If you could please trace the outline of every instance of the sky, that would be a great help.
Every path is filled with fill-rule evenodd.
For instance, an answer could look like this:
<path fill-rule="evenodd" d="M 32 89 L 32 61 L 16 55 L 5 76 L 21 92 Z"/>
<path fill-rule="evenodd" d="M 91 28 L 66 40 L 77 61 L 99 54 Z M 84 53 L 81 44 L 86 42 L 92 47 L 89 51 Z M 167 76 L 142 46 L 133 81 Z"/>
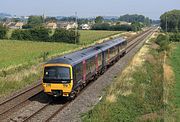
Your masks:
<path fill-rule="evenodd" d="M 86 17 L 105 16 L 118 16 L 126 14 L 141 14 L 146 16 L 152 19 L 159 19 L 160 15 L 167 11 L 174 9 L 179 9 L 180 11 L 180 0 L 0 0 L 0 13 L 5 12 L 3 13 L 8 13 L 12 15 L 22 16 L 35 15 L 42 15 L 43 13 L 47 16 L 74 16 L 76 11 L 78 15 L 78 17 Z"/>

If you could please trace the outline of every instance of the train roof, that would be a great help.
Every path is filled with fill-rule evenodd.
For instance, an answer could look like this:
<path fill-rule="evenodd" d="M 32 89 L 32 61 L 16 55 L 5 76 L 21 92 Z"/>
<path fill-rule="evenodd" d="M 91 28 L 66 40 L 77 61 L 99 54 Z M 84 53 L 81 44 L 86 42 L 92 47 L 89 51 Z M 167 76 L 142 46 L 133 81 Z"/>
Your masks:
<path fill-rule="evenodd" d="M 99 44 L 93 46 L 88 48 L 77 51 L 63 56 L 55 58 L 47 62 L 47 64 L 57 63 L 61 63 L 66 64 L 74 65 L 80 62 L 82 62 L 82 61 L 94 56 L 95 55 L 112 47 L 121 43 L 125 41 L 126 40 L 122 38 L 119 38 L 112 40 Z"/>

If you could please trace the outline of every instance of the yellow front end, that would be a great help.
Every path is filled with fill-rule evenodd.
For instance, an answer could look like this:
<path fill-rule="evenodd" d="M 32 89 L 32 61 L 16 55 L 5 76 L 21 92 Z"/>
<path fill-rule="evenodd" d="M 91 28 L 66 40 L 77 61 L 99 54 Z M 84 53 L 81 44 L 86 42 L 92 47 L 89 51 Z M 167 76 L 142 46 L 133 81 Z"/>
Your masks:
<path fill-rule="evenodd" d="M 71 80 L 70 83 L 44 83 L 44 82 L 42 83 L 44 90 L 44 92 L 50 95 L 56 96 L 55 92 L 62 92 L 60 93 L 61 95 L 59 96 L 69 96 L 70 92 L 71 93 L 73 86 L 73 82 L 72 78 L 73 80 L 72 66 L 67 64 L 47 64 L 43 67 L 45 68 L 46 67 L 56 66 L 67 67 L 70 69 L 70 76 Z"/>

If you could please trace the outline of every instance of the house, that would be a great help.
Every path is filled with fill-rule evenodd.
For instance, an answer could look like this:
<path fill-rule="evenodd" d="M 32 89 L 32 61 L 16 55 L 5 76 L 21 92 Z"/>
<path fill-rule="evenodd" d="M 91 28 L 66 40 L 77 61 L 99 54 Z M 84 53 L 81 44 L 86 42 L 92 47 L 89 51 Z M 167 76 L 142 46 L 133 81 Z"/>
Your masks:
<path fill-rule="evenodd" d="M 22 26 L 25 24 L 22 22 L 17 22 L 15 25 L 15 29 L 22 29 Z"/>
<path fill-rule="evenodd" d="M 57 28 L 57 24 L 53 22 L 49 23 L 46 25 L 47 28 L 52 29 L 56 29 Z"/>
<path fill-rule="evenodd" d="M 57 24 L 58 28 L 60 28 L 68 30 L 73 28 L 77 28 L 78 26 L 78 24 L 74 22 L 60 22 Z"/>
<path fill-rule="evenodd" d="M 89 30 L 91 28 L 90 25 L 86 24 L 82 24 L 81 27 L 82 30 Z"/>
<path fill-rule="evenodd" d="M 131 25 L 131 23 L 123 21 L 120 21 L 115 24 L 117 25 Z"/>
<path fill-rule="evenodd" d="M 18 23 L 14 22 L 7 22 L 9 23 L 4 23 L 3 26 L 6 26 L 11 29 L 22 29 L 22 26 L 25 24 L 22 22 L 16 22 Z"/>
<path fill-rule="evenodd" d="M 5 24 L 8 28 L 15 29 L 15 27 L 16 23 L 14 22 L 10 22 Z"/>

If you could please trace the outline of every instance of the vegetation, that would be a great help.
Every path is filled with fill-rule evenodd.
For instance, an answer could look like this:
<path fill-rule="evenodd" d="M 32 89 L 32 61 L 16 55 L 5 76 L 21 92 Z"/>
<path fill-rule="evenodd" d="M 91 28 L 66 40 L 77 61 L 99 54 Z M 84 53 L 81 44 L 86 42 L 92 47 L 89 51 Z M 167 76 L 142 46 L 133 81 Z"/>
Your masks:
<path fill-rule="evenodd" d="M 102 16 L 97 16 L 95 19 L 95 23 L 102 23 L 104 19 Z"/>
<path fill-rule="evenodd" d="M 122 74 L 117 77 L 111 86 L 107 88 L 106 94 L 100 102 L 91 110 L 87 113 L 82 116 L 83 121 L 86 122 L 97 122 L 101 121 L 106 122 L 118 122 L 151 121 L 163 121 L 163 116 L 162 112 L 165 108 L 165 105 L 163 101 L 164 94 L 163 83 L 164 78 L 163 75 L 163 65 L 161 62 L 162 58 L 161 54 L 156 51 L 156 49 L 150 48 L 150 54 L 145 54 L 143 55 L 145 60 L 143 61 L 139 61 L 141 58 L 137 61 L 133 61 L 135 65 L 134 66 L 132 62 L 130 65 Z M 142 52 L 144 53 L 144 49 Z"/>
<path fill-rule="evenodd" d="M 43 27 L 39 28 L 35 28 L 26 30 L 14 30 L 12 33 L 11 39 L 16 40 L 26 40 L 30 41 L 28 40 L 35 41 L 49 41 L 50 39 L 49 34 L 49 30 L 45 28 L 41 28 Z"/>
<path fill-rule="evenodd" d="M 118 31 L 103 31 L 89 30 L 85 30 L 87 31 L 80 30 L 79 32 L 81 36 L 80 37 L 80 45 L 88 45 L 93 43 L 97 41 L 95 40 L 100 40 L 100 39 L 108 37 L 113 35 L 121 33 Z"/>
<path fill-rule="evenodd" d="M 35 60 L 41 57 L 41 55 L 45 52 L 49 52 L 49 55 L 60 54 L 63 52 L 74 49 L 83 45 L 86 45 L 94 43 L 96 40 L 100 39 L 116 34 L 120 33 L 121 32 L 107 31 L 80 31 L 81 36 L 80 39 L 80 44 L 78 45 L 62 43 L 38 42 L 23 41 L 7 40 L 1 40 L 0 43 L 1 46 L 0 47 L 1 52 L 0 53 L 0 69 L 3 68 L 16 65 L 22 64 L 26 62 L 27 63 Z"/>
<path fill-rule="evenodd" d="M 55 32 L 51 38 L 53 38 L 50 40 L 57 42 L 61 42 L 74 43 L 74 44 L 79 43 L 79 41 L 80 33 L 72 30 L 68 31 L 69 30 L 60 29 L 56 29 Z"/>
<path fill-rule="evenodd" d="M 163 35 L 161 34 L 157 37 L 156 42 L 160 47 L 159 51 L 168 51 L 169 49 L 169 45 L 170 43 L 168 35 Z"/>
<path fill-rule="evenodd" d="M 64 17 L 59 20 L 62 21 L 66 21 L 71 22 L 71 21 L 75 22 L 76 21 L 76 17 L 71 16 L 73 17 Z"/>
<path fill-rule="evenodd" d="M 44 19 L 42 16 L 29 16 L 27 24 L 22 27 L 25 29 L 30 28 L 34 28 L 41 27 L 43 25 Z"/>
<path fill-rule="evenodd" d="M 131 27 L 132 25 L 132 30 L 134 31 L 138 31 L 142 29 L 143 26 L 144 28 L 144 25 L 138 22 L 132 22 Z"/>
<path fill-rule="evenodd" d="M 170 38 L 169 38 L 171 42 L 180 42 L 180 33 L 172 33 L 171 35 L 170 33 Z"/>
<path fill-rule="evenodd" d="M 0 24 L 0 39 L 2 39 L 6 38 L 6 36 L 8 29 L 7 28 Z"/>
<path fill-rule="evenodd" d="M 60 43 L 52 42 L 39 42 L 27 41 L 5 40 L 0 40 L 0 63 L 0 96 L 5 94 L 10 93 L 30 84 L 40 78 L 42 74 L 42 66 L 40 63 L 45 61 L 50 58 L 59 56 L 69 52 L 74 51 L 88 45 L 96 43 L 97 40 L 116 34 L 120 33 L 121 32 L 107 31 L 80 31 L 81 35 L 79 44 L 71 44 L 59 42 Z"/>
<path fill-rule="evenodd" d="M 45 20 L 45 22 L 57 22 L 57 21 L 56 17 L 47 17 Z"/>
<path fill-rule="evenodd" d="M 180 120 L 180 74 L 179 76 L 180 72 L 180 43 L 176 43 L 175 46 L 176 44 L 176 48 L 174 49 L 170 58 L 170 62 L 174 72 L 175 76 L 175 81 L 173 89 L 173 95 L 174 97 L 173 102 L 175 105 L 176 111 L 175 109 L 176 116 L 176 120 Z"/>
<path fill-rule="evenodd" d="M 132 22 L 140 22 L 144 24 L 149 26 L 151 24 L 151 20 L 149 18 L 142 15 L 132 14 L 134 15 L 125 14 L 127 15 L 120 16 L 119 20 L 121 21 Z"/>
<path fill-rule="evenodd" d="M 170 45 L 169 47 L 170 42 L 180 42 L 180 33 L 172 33 L 165 35 L 166 34 L 161 34 L 157 37 L 156 42 L 160 47 L 159 51 L 169 51 L 170 47 Z"/>
<path fill-rule="evenodd" d="M 173 10 L 168 12 L 167 12 L 162 15 L 161 14 L 160 20 L 161 18 L 161 27 L 163 31 L 166 31 L 167 28 L 167 32 L 179 32 L 180 30 L 180 10 Z"/>
<path fill-rule="evenodd" d="M 99 23 L 95 24 L 92 26 L 92 30 L 104 30 L 119 31 L 137 31 L 142 30 L 140 29 L 144 26 L 143 25 L 137 22 L 134 22 L 130 25 L 117 25 L 119 24 L 115 25 L 111 25 L 107 23 Z"/>
<path fill-rule="evenodd" d="M 100 24 L 95 24 L 92 26 L 92 30 L 109 30 L 110 26 L 108 23 L 98 23 Z"/>
<path fill-rule="evenodd" d="M 46 28 L 42 27 L 38 27 L 40 28 L 34 28 L 26 30 L 16 30 L 12 32 L 12 34 L 11 39 L 16 40 L 22 40 L 35 41 L 52 42 L 58 42 L 75 43 L 79 43 L 79 39 L 80 35 L 77 31 L 77 33 L 73 30 L 56 29 L 54 33 L 51 36 L 50 31 L 50 30 Z"/>

